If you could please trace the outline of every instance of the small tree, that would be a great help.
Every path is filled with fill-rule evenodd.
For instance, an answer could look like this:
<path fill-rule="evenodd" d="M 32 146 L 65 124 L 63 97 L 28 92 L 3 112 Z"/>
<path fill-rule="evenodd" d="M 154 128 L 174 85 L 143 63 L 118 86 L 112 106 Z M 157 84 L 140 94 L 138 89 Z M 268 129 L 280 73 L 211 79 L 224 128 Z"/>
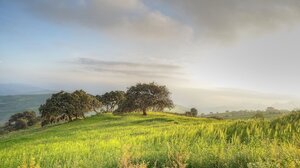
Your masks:
<path fill-rule="evenodd" d="M 259 112 L 260 113 L 257 113 L 251 118 L 256 119 L 260 119 L 264 120 L 264 117 L 263 113 Z"/>
<path fill-rule="evenodd" d="M 143 115 L 147 115 L 147 111 L 150 110 L 155 110 L 157 111 L 162 110 L 166 108 L 173 108 L 173 103 L 171 99 L 170 98 L 170 93 L 166 87 L 167 86 L 161 86 L 154 83 L 144 84 L 139 83 L 129 88 L 126 93 L 126 98 L 118 110 L 119 112 L 123 112 L 142 111 Z"/>
<path fill-rule="evenodd" d="M 190 109 L 192 116 L 197 116 L 198 114 L 198 110 L 195 108 L 191 108 L 191 111 Z"/>
<path fill-rule="evenodd" d="M 17 130 L 22 129 L 26 129 L 28 126 L 26 119 L 18 119 L 15 123 L 14 129 L 15 128 Z"/>
<path fill-rule="evenodd" d="M 188 110 L 185 114 L 187 116 L 193 116 L 193 117 L 197 116 L 198 112 L 196 108 L 191 108 L 189 112 Z"/>
<path fill-rule="evenodd" d="M 6 124 L 4 129 L 8 131 L 18 130 L 20 129 L 24 129 L 28 127 L 28 126 L 32 126 L 36 123 L 38 122 L 38 117 L 37 119 L 36 115 L 34 111 L 24 111 L 26 112 L 18 113 L 17 113 L 11 116 Z"/>

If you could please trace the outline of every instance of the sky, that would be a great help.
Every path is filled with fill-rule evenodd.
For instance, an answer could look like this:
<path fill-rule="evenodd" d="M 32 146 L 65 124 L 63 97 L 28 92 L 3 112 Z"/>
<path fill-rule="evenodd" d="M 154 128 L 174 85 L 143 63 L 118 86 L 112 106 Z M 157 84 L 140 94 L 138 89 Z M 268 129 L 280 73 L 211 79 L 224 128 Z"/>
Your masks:
<path fill-rule="evenodd" d="M 262 109 L 268 106 L 274 106 L 278 108 L 298 108 L 300 104 L 300 81 L 298 64 L 300 60 L 299 52 L 300 34 L 300 1 L 296 0 L 225 0 L 126 0 L 0 0 L 0 83 L 23 83 L 54 90 L 72 90 L 82 88 L 95 94 L 99 94 L 114 89 L 123 89 L 138 82 L 154 82 L 170 87 L 175 103 L 190 107 L 194 106 L 205 112 L 216 110 L 222 111 L 234 109 Z"/>

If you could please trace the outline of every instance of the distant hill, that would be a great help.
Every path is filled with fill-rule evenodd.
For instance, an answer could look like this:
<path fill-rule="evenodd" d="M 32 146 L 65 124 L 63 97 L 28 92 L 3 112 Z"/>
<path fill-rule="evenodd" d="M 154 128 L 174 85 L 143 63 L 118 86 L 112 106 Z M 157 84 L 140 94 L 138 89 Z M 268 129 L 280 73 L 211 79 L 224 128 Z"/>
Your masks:
<path fill-rule="evenodd" d="M 32 110 L 38 112 L 38 108 L 41 104 L 45 102 L 47 98 L 48 98 L 52 95 L 50 94 L 37 94 L 35 95 L 16 95 L 4 96 L 0 96 L 0 125 L 4 124 L 5 121 L 13 114 L 24 111 L 25 110 Z"/>
<path fill-rule="evenodd" d="M 269 119 L 274 119 L 287 114 L 291 112 L 287 110 L 279 110 L 275 112 L 263 111 L 246 111 L 240 110 L 242 111 L 236 111 L 220 113 L 213 113 L 204 115 L 204 117 L 216 117 L 226 119 L 249 119 L 254 117 L 257 113 L 261 113 L 264 117 L 264 118 Z"/>
<path fill-rule="evenodd" d="M 2 84 L 4 83 L 0 84 L 0 94 L 1 96 L 10 95 L 23 95 L 40 94 L 46 94 L 54 92 L 52 91 L 38 87 L 25 84 L 8 83 Z"/>

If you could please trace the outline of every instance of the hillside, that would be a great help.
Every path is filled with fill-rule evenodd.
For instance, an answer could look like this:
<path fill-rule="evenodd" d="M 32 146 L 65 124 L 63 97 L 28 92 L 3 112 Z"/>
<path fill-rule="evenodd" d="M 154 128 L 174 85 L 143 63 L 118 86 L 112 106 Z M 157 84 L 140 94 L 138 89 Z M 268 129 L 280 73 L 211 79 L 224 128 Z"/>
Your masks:
<path fill-rule="evenodd" d="M 0 96 L 0 125 L 1 125 L 13 114 L 27 110 L 32 110 L 37 112 L 40 105 L 46 101 L 46 99 L 50 97 L 50 94 L 41 94 L 39 95 L 18 95 L 4 96 Z"/>
<path fill-rule="evenodd" d="M 52 95 L 50 94 L 33 94 L 31 95 L 18 95 L 0 96 L 0 126 L 4 124 L 12 114 L 13 114 L 27 110 L 32 110 L 38 113 L 38 109 L 41 104 L 45 103 L 45 101 Z M 172 109 L 172 112 L 184 113 L 190 109 L 180 105 L 175 105 L 174 109 Z"/>
<path fill-rule="evenodd" d="M 286 111 L 270 112 L 263 111 L 259 112 L 253 111 L 235 111 L 233 112 L 229 112 L 219 113 L 207 114 L 203 116 L 206 117 L 216 117 L 224 119 L 250 119 L 254 117 L 257 113 L 261 113 L 264 117 L 265 119 L 269 119 L 269 120 L 278 118 L 279 117 L 290 113 L 290 111 Z"/>
<path fill-rule="evenodd" d="M 211 119 L 193 118 L 163 113 L 152 113 L 145 117 L 140 114 L 134 113 L 121 116 L 114 116 L 111 114 L 104 114 L 68 123 L 42 128 L 38 127 L 22 131 L 11 133 L 0 137 L 0 167 L 6 168 L 29 165 L 37 165 L 43 168 L 54 167 L 84 167 L 89 168 L 98 167 L 192 167 L 252 167 L 300 167 L 300 152 L 299 146 L 300 132 L 300 124 L 299 120 L 293 121 L 292 123 L 282 124 L 278 121 L 284 120 L 289 117 L 282 118 L 274 121 L 250 120 L 233 121 L 225 120 L 220 121 Z"/>

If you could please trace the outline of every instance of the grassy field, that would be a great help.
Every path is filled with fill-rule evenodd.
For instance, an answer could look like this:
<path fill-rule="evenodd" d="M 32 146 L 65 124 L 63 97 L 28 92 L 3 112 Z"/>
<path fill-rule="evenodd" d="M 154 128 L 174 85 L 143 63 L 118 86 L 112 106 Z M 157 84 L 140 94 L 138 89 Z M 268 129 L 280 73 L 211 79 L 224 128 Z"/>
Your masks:
<path fill-rule="evenodd" d="M 247 167 L 251 168 L 272 167 L 300 167 L 300 114 L 293 114 L 273 121 L 253 120 L 220 120 L 192 118 L 163 113 L 152 113 L 145 117 L 138 114 L 130 114 L 123 116 L 114 116 L 110 114 L 104 114 L 69 123 L 52 126 L 45 128 L 34 128 L 5 135 L 0 138 L 0 167 L 6 168 L 25 167 L 40 167 L 44 168 L 53 167 L 71 168 L 79 167 L 94 168 L 102 167 L 106 168 L 113 167 L 176 167 L 180 168 L 187 167 L 203 167 L 207 168 L 218 167 Z"/>

